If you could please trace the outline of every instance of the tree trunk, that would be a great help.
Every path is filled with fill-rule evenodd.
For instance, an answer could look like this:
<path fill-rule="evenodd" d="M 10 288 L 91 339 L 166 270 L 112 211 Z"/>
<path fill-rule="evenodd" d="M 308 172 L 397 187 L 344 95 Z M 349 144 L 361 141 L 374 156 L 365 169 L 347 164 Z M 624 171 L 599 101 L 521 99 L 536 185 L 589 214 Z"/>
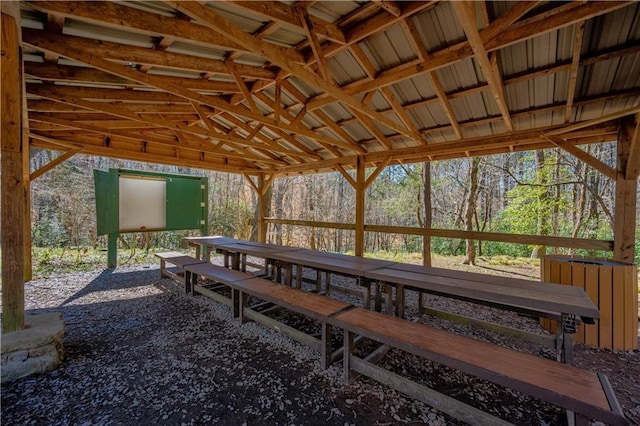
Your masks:
<path fill-rule="evenodd" d="M 480 157 L 473 157 L 471 160 L 469 177 L 470 183 L 470 187 L 466 201 L 465 222 L 465 228 L 468 232 L 473 230 L 473 220 L 476 207 L 476 203 L 478 188 L 478 173 Z M 475 263 L 476 252 L 474 240 L 466 239 L 466 254 L 464 264 L 474 265 Z"/>

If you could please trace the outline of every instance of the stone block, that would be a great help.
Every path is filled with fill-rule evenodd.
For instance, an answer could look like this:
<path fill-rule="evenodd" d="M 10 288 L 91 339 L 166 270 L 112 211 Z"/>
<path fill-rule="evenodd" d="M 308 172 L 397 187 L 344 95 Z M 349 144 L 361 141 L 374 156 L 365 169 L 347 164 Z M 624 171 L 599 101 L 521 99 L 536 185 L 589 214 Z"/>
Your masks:
<path fill-rule="evenodd" d="M 64 323 L 60 313 L 49 313 L 40 315 L 26 316 L 25 321 L 26 329 L 16 332 L 2 335 L 1 346 L 2 355 L 1 376 L 2 383 L 37 373 L 40 373 L 57 368 L 62 362 L 64 351 L 62 341 L 64 334 Z"/>

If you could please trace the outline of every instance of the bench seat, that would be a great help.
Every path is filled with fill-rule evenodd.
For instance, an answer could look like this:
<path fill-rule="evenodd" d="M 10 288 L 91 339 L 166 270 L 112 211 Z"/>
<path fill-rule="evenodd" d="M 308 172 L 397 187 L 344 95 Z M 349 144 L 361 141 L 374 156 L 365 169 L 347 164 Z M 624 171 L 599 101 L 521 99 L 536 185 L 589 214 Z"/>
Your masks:
<path fill-rule="evenodd" d="M 184 272 L 183 270 L 185 266 L 196 264 L 205 263 L 204 260 L 195 258 L 178 252 L 163 252 L 161 253 L 156 253 L 155 257 L 160 259 L 160 271 L 161 277 L 168 277 L 184 285 Z M 177 273 L 167 270 L 167 263 L 176 266 L 179 270 Z"/>
<path fill-rule="evenodd" d="M 350 304 L 332 299 L 313 293 L 306 292 L 278 284 L 266 279 L 257 277 L 251 274 L 226 268 L 208 263 L 185 266 L 187 276 L 186 283 L 187 292 L 195 291 L 206 293 L 196 284 L 196 277 L 201 276 L 230 287 L 232 291 L 231 304 L 234 317 L 243 323 L 248 313 L 255 319 L 272 324 L 272 320 L 256 312 L 251 311 L 247 306 L 247 294 L 311 318 L 321 323 L 322 328 L 320 341 L 310 337 L 300 339 L 300 332 L 294 332 L 292 328 L 288 335 L 305 343 L 310 343 L 314 348 L 319 350 L 321 357 L 321 367 L 327 369 L 331 362 L 331 326 L 326 320 L 334 315 L 352 307 Z M 274 327 L 282 332 L 287 326 L 282 325 Z"/>
<path fill-rule="evenodd" d="M 587 418 L 593 418 L 611 424 L 625 425 L 626 421 L 608 382 L 606 376 L 536 356 L 516 351 L 405 320 L 360 308 L 355 308 L 336 315 L 334 324 L 345 330 L 345 343 L 344 372 L 346 381 L 351 380 L 351 368 L 360 361 L 351 355 L 350 342 L 354 333 L 379 342 L 425 358 L 506 387 L 519 391 L 576 413 Z"/>

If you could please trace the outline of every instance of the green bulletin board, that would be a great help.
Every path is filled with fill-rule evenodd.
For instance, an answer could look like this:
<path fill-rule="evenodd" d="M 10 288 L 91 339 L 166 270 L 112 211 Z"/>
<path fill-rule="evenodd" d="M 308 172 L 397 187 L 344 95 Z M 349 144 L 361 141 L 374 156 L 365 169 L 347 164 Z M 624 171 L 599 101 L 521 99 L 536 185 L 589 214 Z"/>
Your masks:
<path fill-rule="evenodd" d="M 109 235 L 108 260 L 108 267 L 117 266 L 117 238 L 119 233 L 193 229 L 200 229 L 203 236 L 207 234 L 208 226 L 208 178 L 202 177 L 146 172 L 121 169 L 111 169 L 107 172 L 94 169 L 94 176 L 98 235 Z"/>

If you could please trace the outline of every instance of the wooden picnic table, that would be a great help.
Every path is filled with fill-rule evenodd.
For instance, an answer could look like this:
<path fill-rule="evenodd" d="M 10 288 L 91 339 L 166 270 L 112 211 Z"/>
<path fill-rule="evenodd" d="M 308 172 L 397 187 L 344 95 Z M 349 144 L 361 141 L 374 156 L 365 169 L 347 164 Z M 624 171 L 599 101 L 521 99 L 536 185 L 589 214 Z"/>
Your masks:
<path fill-rule="evenodd" d="M 558 320 L 559 324 L 557 347 L 560 359 L 572 364 L 573 335 L 581 321 L 591 323 L 599 316 L 599 311 L 581 288 L 541 282 L 458 271 L 453 271 L 417 265 L 409 265 L 396 263 L 390 266 L 365 272 L 364 277 L 384 285 L 393 285 L 396 289 L 396 312 L 399 317 L 404 317 L 404 291 L 408 289 L 471 302 L 542 317 Z M 387 310 L 391 304 L 390 291 L 387 291 Z"/>
<path fill-rule="evenodd" d="M 600 316 L 598 309 L 589 299 L 583 290 L 577 287 L 475 273 L 399 263 L 395 262 L 299 248 L 219 237 L 197 237 L 189 239 L 225 254 L 225 267 L 246 271 L 246 255 L 265 259 L 265 272 L 269 272 L 269 265 L 273 268 L 274 281 L 282 281 L 289 286 L 293 286 L 293 265 L 296 266 L 296 285 L 301 287 L 303 266 L 316 270 L 318 290 L 320 290 L 321 273 L 325 273 L 326 295 L 330 295 L 330 274 L 337 274 L 354 278 L 361 287 L 365 308 L 371 308 L 371 285 L 376 285 L 374 309 L 381 311 L 381 294 L 386 292 L 385 305 L 387 313 L 394 313 L 392 287 L 396 288 L 395 315 L 404 316 L 405 290 L 409 289 L 551 319 L 559 321 L 556 345 L 559 360 L 572 364 L 573 352 L 573 335 L 581 321 L 591 323 Z M 284 268 L 284 277 L 280 274 Z"/>
<path fill-rule="evenodd" d="M 233 242 L 227 242 L 217 243 L 213 245 L 214 249 L 224 255 L 225 259 L 225 266 L 234 269 L 246 272 L 247 261 L 246 260 L 247 256 L 251 256 L 259 258 L 265 259 L 265 273 L 269 273 L 268 269 L 274 253 L 297 251 L 303 249 L 272 244 L 259 243 L 248 241 L 237 240 Z M 229 265 L 229 260 L 232 263 Z"/>
<path fill-rule="evenodd" d="M 326 290 L 326 294 L 330 295 L 330 274 L 336 274 L 355 278 L 358 283 L 362 285 L 359 281 L 364 279 L 366 271 L 377 269 L 392 265 L 394 262 L 376 259 L 359 257 L 335 253 L 304 249 L 293 251 L 286 251 L 271 253 L 270 256 L 273 260 L 278 261 L 280 266 L 285 269 L 284 282 L 287 285 L 292 286 L 292 271 L 293 265 L 296 265 L 296 283 L 300 288 L 302 280 L 302 268 L 306 267 L 314 269 L 318 272 L 325 272 Z M 320 277 L 318 274 L 317 278 L 319 286 Z"/>

